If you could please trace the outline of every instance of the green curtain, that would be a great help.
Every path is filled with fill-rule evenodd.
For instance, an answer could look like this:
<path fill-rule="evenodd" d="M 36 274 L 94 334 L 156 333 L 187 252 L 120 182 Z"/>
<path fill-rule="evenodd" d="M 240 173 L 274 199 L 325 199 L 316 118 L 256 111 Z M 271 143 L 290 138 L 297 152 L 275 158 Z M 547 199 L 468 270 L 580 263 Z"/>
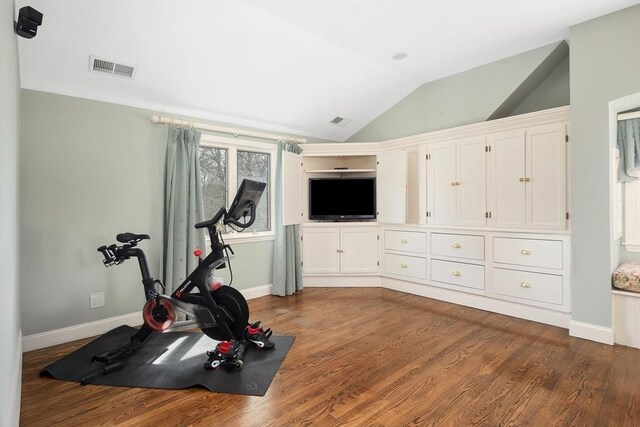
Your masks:
<path fill-rule="evenodd" d="M 298 291 L 303 289 L 301 265 L 301 259 L 299 226 L 295 225 L 283 226 L 283 210 L 284 196 L 282 192 L 283 168 L 283 152 L 287 151 L 299 154 L 303 151 L 297 144 L 282 143 L 279 148 L 277 155 L 275 195 L 276 200 L 275 205 L 276 210 L 275 221 L 275 235 L 273 265 L 272 294 L 280 296 L 284 296 L 291 295 Z"/>
<path fill-rule="evenodd" d="M 618 173 L 618 181 L 625 182 L 636 180 L 640 177 L 640 118 L 633 118 L 635 119 L 623 120 L 618 121 L 617 145 L 620 152 L 620 159 Z"/>
<path fill-rule="evenodd" d="M 204 230 L 196 230 L 194 227 L 196 223 L 203 221 L 203 213 L 201 181 L 199 166 L 199 150 L 200 132 L 194 129 L 183 129 L 169 128 L 166 153 L 165 183 L 164 226 L 163 259 L 163 280 L 167 293 L 170 293 L 185 280 L 188 275 L 197 265 L 197 258 L 192 254 L 195 248 L 205 249 L 205 237 Z"/>

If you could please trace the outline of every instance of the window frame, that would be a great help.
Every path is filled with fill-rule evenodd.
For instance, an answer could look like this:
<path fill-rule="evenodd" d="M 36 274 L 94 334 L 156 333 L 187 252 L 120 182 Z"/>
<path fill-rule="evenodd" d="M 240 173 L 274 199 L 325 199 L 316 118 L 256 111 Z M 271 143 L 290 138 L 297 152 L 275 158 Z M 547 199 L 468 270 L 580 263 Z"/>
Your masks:
<path fill-rule="evenodd" d="M 269 154 L 269 207 L 268 212 L 270 229 L 266 231 L 254 231 L 250 228 L 240 233 L 236 232 L 229 227 L 224 230 L 223 237 L 226 240 L 236 242 L 254 242 L 275 240 L 275 216 L 276 166 L 277 144 L 266 142 L 248 140 L 202 133 L 199 146 L 206 147 L 210 147 L 227 150 L 227 203 L 230 204 L 235 196 L 238 186 L 237 151 L 245 151 Z M 208 215 L 213 215 L 213 213 L 204 213 L 204 220 L 209 219 Z M 206 238 L 208 246 L 210 243 L 208 234 Z"/>

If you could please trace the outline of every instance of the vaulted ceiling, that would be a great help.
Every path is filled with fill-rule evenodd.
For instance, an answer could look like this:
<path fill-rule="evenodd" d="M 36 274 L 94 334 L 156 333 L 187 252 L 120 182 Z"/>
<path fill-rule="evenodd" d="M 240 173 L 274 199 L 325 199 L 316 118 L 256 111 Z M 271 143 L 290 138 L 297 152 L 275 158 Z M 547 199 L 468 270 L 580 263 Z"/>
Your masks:
<path fill-rule="evenodd" d="M 36 38 L 19 40 L 20 76 L 24 88 L 144 108 L 160 112 L 341 142 L 425 83 L 567 38 L 569 26 L 639 3 L 635 0 L 397 0 L 343 1 L 333 0 L 262 1 L 94 0 L 76 1 L 16 0 L 16 9 L 28 5 L 45 14 Z M 136 67 L 132 79 L 89 70 L 90 56 Z M 351 120 L 345 127 L 329 123 L 336 115 Z"/>

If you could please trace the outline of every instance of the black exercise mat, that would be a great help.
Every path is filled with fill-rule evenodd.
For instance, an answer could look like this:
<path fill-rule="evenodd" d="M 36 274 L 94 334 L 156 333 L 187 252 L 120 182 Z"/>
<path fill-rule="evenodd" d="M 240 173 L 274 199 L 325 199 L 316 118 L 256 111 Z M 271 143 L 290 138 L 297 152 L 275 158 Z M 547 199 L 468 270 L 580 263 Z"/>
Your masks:
<path fill-rule="evenodd" d="M 200 332 L 168 332 L 153 334 L 139 351 L 125 360 L 123 369 L 108 374 L 95 377 L 90 383 L 104 385 L 151 388 L 180 389 L 200 385 L 214 392 L 264 396 L 294 341 L 294 336 L 271 336 L 275 349 L 263 351 L 250 346 L 245 352 L 243 370 L 229 372 L 223 369 L 205 370 L 203 365 L 207 360 L 206 351 L 214 348 L 215 341 Z M 102 354 L 119 345 L 128 343 L 130 337 L 136 332 L 135 328 L 124 325 L 110 331 L 70 354 L 44 368 L 39 375 L 62 380 L 79 382 L 88 375 L 99 370 L 102 364 L 90 361 L 93 356 Z"/>

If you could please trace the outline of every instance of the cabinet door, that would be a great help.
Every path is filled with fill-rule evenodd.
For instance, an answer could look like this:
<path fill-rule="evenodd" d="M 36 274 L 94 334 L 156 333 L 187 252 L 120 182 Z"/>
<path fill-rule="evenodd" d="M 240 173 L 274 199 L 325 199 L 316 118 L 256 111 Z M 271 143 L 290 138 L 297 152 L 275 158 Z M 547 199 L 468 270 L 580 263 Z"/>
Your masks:
<path fill-rule="evenodd" d="M 343 228 L 340 233 L 341 237 L 341 244 L 340 248 L 341 252 L 340 269 L 342 273 L 378 273 L 378 234 L 377 229 L 354 227 L 352 228 Z"/>
<path fill-rule="evenodd" d="M 457 224 L 467 226 L 486 226 L 486 162 L 485 141 L 485 137 L 481 137 L 460 141 L 456 144 L 456 168 L 457 176 L 455 190 L 457 193 Z"/>
<path fill-rule="evenodd" d="M 318 273 L 322 274 L 331 273 L 339 273 L 340 269 L 340 234 L 338 228 L 328 227 L 320 227 L 318 228 L 308 228 L 303 230 L 302 251 L 304 273 Z"/>
<path fill-rule="evenodd" d="M 526 204 L 527 208 L 526 215 L 527 226 L 532 228 L 553 229 L 566 229 L 566 156 L 565 125 L 561 123 L 526 129 Z"/>
<path fill-rule="evenodd" d="M 497 227 L 514 228 L 525 227 L 526 223 L 525 198 L 526 194 L 525 187 L 525 135 L 523 131 L 505 133 L 490 135 L 487 140 L 490 150 L 488 157 L 488 183 L 490 199 L 489 203 L 491 215 L 489 222 L 491 226 Z"/>
<path fill-rule="evenodd" d="M 283 225 L 301 224 L 302 214 L 302 177 L 301 156 L 291 152 L 284 152 L 282 162 L 282 192 L 283 196 L 282 201 L 283 221 Z"/>
<path fill-rule="evenodd" d="M 456 163 L 455 142 L 445 142 L 433 144 L 428 146 L 428 151 L 429 159 L 427 162 L 427 191 L 429 219 L 429 224 L 438 225 L 456 225 L 456 204 L 457 200 L 456 187 L 456 173 L 455 169 Z"/>
<path fill-rule="evenodd" d="M 406 220 L 406 192 L 407 170 L 407 156 L 405 150 L 397 150 L 380 153 L 377 157 L 376 195 L 377 201 L 377 218 L 379 222 L 404 224 Z"/>

